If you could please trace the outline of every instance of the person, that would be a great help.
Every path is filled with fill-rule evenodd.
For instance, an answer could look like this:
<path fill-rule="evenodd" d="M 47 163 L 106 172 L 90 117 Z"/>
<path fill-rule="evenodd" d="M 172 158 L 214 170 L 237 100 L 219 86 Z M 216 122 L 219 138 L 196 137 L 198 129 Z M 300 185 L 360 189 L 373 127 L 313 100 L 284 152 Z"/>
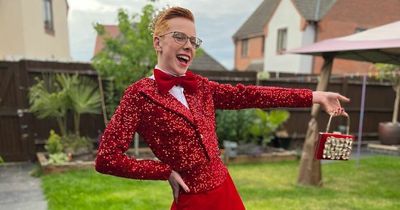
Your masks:
<path fill-rule="evenodd" d="M 171 209 L 182 210 L 209 210 L 240 210 L 245 208 L 227 169 L 221 160 L 215 126 L 215 109 L 222 109 L 267 108 L 276 107 L 309 107 L 314 103 L 319 103 L 328 113 L 338 115 L 347 115 L 340 103 L 349 101 L 349 99 L 337 93 L 314 91 L 307 89 L 296 89 L 272 87 L 221 84 L 207 79 L 188 70 L 202 41 L 196 36 L 195 23 L 193 15 L 190 10 L 179 7 L 172 7 L 160 12 L 153 21 L 153 45 L 157 55 L 157 64 L 151 77 L 144 78 L 130 85 L 125 91 L 120 103 L 105 130 L 99 148 L 95 163 L 95 167 L 98 172 L 126 178 L 150 180 L 168 180 L 171 186 L 174 199 L 171 205 Z M 135 132 L 144 138 L 158 160 L 138 160 L 124 154 L 129 147 Z"/>

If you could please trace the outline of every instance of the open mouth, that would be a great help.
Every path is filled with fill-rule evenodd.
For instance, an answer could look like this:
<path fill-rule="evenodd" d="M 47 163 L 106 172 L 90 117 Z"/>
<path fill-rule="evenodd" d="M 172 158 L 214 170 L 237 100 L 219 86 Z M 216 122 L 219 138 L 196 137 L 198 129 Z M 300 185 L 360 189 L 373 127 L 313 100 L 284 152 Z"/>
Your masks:
<path fill-rule="evenodd" d="M 190 57 L 186 55 L 178 55 L 176 56 L 179 62 L 185 65 L 189 65 L 188 64 L 190 60 Z"/>

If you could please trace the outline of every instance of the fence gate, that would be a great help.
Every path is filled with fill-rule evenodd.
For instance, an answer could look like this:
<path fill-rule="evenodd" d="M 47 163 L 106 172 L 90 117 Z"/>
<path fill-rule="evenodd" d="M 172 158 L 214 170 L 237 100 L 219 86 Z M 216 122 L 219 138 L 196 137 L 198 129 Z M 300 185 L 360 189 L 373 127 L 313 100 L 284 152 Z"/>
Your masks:
<path fill-rule="evenodd" d="M 19 68 L 23 63 L 15 63 L 2 62 L 0 65 L 0 156 L 6 161 L 24 161 L 31 160 L 33 157 L 34 143 L 29 140 L 28 127 L 26 121 L 28 116 L 25 114 L 26 110 L 26 88 L 20 83 L 26 81 L 26 75 L 22 74 L 25 72 Z"/>

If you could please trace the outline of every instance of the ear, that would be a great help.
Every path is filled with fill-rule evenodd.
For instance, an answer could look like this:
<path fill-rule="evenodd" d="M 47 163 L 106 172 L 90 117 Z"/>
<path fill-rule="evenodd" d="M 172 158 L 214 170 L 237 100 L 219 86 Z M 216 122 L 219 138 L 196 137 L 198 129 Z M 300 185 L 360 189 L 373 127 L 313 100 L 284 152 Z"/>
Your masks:
<path fill-rule="evenodd" d="M 156 51 L 157 52 L 161 52 L 162 50 L 161 44 L 160 41 L 161 41 L 159 37 L 154 37 L 153 40 L 153 46 Z"/>

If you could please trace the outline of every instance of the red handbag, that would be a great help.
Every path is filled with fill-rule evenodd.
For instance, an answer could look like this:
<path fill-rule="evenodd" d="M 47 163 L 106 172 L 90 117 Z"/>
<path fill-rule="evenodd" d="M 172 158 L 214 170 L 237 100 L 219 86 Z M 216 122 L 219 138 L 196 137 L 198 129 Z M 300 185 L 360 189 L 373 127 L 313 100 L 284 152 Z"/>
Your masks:
<path fill-rule="evenodd" d="M 329 133 L 330 126 L 333 115 L 331 115 L 329 119 L 325 133 L 321 132 L 319 133 L 319 137 L 318 141 L 316 145 L 315 156 L 316 159 L 341 160 L 348 160 L 350 157 L 352 149 L 352 145 L 354 140 L 354 136 L 349 135 L 350 125 L 350 120 L 348 116 L 347 119 L 346 134 L 342 134 L 339 132 Z"/>

